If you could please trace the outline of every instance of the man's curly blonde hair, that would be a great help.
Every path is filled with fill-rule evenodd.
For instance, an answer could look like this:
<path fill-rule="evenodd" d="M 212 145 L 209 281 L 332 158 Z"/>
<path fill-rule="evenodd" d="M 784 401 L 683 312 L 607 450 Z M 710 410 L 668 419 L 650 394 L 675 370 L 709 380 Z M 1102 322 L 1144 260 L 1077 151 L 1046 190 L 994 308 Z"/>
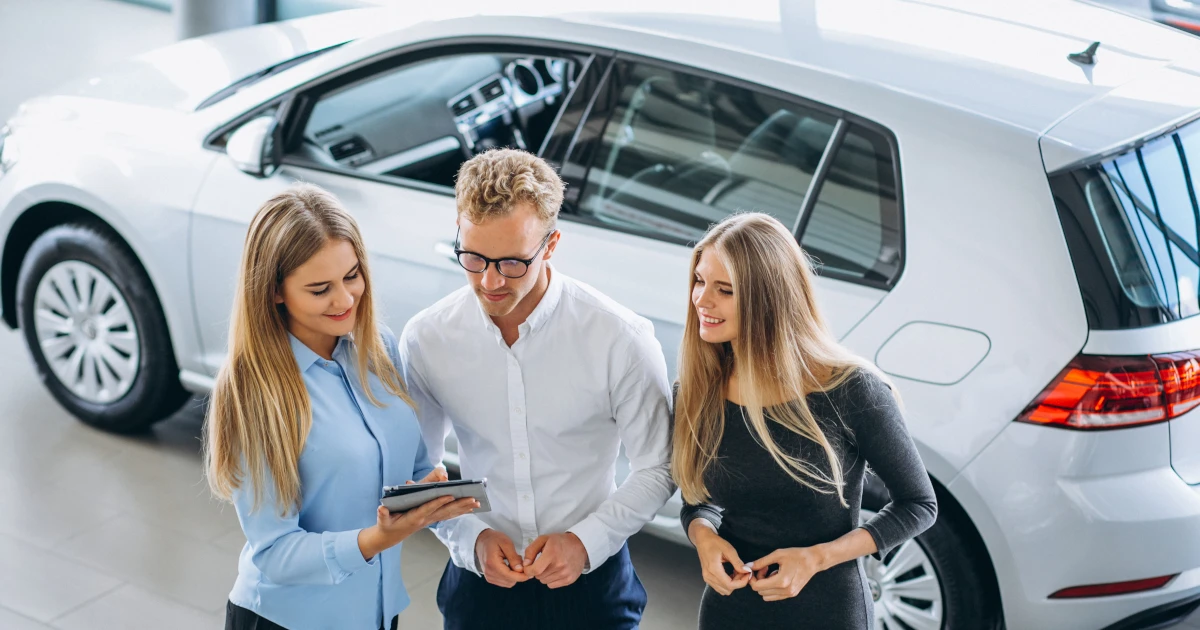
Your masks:
<path fill-rule="evenodd" d="M 514 149 L 492 149 L 474 157 L 463 164 L 458 173 L 455 189 L 458 215 L 477 225 L 491 218 L 509 215 L 518 203 L 527 202 L 533 206 L 539 218 L 551 229 L 555 226 L 563 199 L 565 185 L 553 168 L 542 159 L 530 153 Z"/>

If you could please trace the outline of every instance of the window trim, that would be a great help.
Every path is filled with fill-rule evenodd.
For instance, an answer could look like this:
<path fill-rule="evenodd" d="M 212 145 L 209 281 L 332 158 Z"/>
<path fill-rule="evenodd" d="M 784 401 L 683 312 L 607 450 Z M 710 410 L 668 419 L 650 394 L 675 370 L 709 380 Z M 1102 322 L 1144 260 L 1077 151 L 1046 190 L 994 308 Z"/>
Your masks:
<path fill-rule="evenodd" d="M 480 52 L 505 52 L 496 48 L 532 48 L 585 57 L 583 73 L 597 66 L 597 61 L 612 58 L 614 51 L 600 47 L 540 38 L 492 36 L 465 36 L 412 43 L 361 59 L 293 87 L 286 92 L 249 109 L 244 113 L 219 126 L 205 137 L 203 148 L 223 153 L 226 149 L 219 142 L 220 138 L 271 108 L 278 105 L 282 134 L 277 144 L 282 152 L 281 165 L 310 169 L 354 178 L 453 197 L 453 189 L 419 180 L 381 176 L 290 158 L 288 153 L 301 134 L 300 121 L 305 120 L 316 100 L 315 96 L 372 75 L 418 61 L 441 56 L 441 51 L 456 51 L 447 54 L 469 53 L 471 49 L 478 48 Z M 574 87 L 569 96 L 563 99 L 562 106 L 566 107 L 574 93 Z M 561 118 L 561 108 L 550 131 L 554 131 Z"/>
<path fill-rule="evenodd" d="M 575 141 L 591 120 L 595 102 L 612 79 L 612 68 L 622 62 L 651 66 L 671 72 L 677 72 L 721 82 L 730 86 L 757 92 L 788 103 L 831 116 L 837 121 L 805 196 L 792 233 L 799 244 L 810 219 L 822 186 L 847 130 L 854 125 L 879 134 L 889 146 L 896 194 L 896 213 L 899 262 L 893 277 L 884 281 L 862 278 L 848 272 L 819 265 L 814 269 L 819 276 L 887 291 L 893 289 L 904 275 L 907 261 L 906 217 L 898 140 L 894 132 L 882 124 L 847 111 L 796 94 L 703 68 L 621 51 L 616 53 L 603 80 L 598 86 L 576 130 L 576 135 L 563 161 L 563 172 L 569 189 L 578 190 L 580 197 L 586 185 L 590 165 L 580 163 L 576 158 L 579 146 Z M 694 248 L 695 242 L 660 234 L 649 234 L 643 231 L 605 223 L 578 212 L 576 199 L 565 201 L 561 219 L 611 230 L 653 240 Z M 610 110 L 601 129 L 607 128 L 612 113 Z M 572 171 L 582 173 L 580 177 L 567 176 Z"/>

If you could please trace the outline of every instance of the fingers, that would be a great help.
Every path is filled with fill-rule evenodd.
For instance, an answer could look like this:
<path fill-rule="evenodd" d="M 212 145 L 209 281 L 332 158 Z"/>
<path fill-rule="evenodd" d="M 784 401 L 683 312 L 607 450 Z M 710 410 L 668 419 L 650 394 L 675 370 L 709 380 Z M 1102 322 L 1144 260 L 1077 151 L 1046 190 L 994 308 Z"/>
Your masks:
<path fill-rule="evenodd" d="M 377 510 L 377 525 L 383 528 L 390 529 L 394 527 L 401 519 L 405 517 L 406 513 L 393 513 L 381 504 Z"/>
<path fill-rule="evenodd" d="M 479 503 L 473 498 L 469 498 L 458 499 L 439 509 L 429 517 L 431 522 L 438 522 L 452 519 L 472 512 L 479 507 Z"/>
<path fill-rule="evenodd" d="M 792 598 L 799 594 L 800 588 L 791 587 L 793 588 L 779 589 L 774 589 L 759 593 L 763 597 L 764 601 L 778 601 Z"/>
<path fill-rule="evenodd" d="M 563 588 L 564 587 L 569 586 L 578 580 L 578 576 L 567 575 L 564 577 L 557 577 L 553 580 L 543 582 L 548 588 L 553 589 Z"/>
<path fill-rule="evenodd" d="M 731 564 L 736 574 L 749 574 L 752 572 L 751 565 L 743 562 L 732 545 L 726 544 L 722 552 L 723 559 Z"/>
<path fill-rule="evenodd" d="M 739 574 L 731 580 L 732 586 L 734 590 L 742 588 L 749 584 L 753 575 L 752 573 L 743 573 Z"/>
<path fill-rule="evenodd" d="M 535 539 L 526 549 L 524 563 L 527 568 L 526 573 L 535 577 L 540 573 L 539 568 L 544 569 L 544 565 L 538 567 L 535 562 L 538 558 L 538 554 L 542 553 L 549 539 L 548 535 L 542 535 Z"/>
<path fill-rule="evenodd" d="M 754 568 L 765 568 L 773 564 L 780 564 L 784 558 L 784 555 L 781 550 L 777 550 L 749 564 Z"/>
<path fill-rule="evenodd" d="M 751 586 L 753 590 L 764 596 L 768 593 L 774 591 L 790 591 L 796 582 L 795 578 L 789 573 L 779 571 L 767 578 L 754 581 Z"/>
<path fill-rule="evenodd" d="M 508 566 L 514 571 L 523 571 L 523 564 L 521 556 L 517 553 L 511 540 L 506 537 L 499 542 L 498 548 L 502 558 L 508 561 Z"/>
<path fill-rule="evenodd" d="M 428 517 L 438 510 L 456 500 L 453 496 L 446 495 L 431 500 L 414 509 L 407 513 L 418 515 L 422 517 Z"/>
<path fill-rule="evenodd" d="M 734 589 L 734 583 L 726 573 L 724 567 L 719 559 L 703 565 L 702 571 L 705 582 L 716 591 L 720 594 L 727 596 L 731 594 Z"/>
<path fill-rule="evenodd" d="M 510 588 L 517 583 L 526 581 L 531 577 L 521 572 L 522 568 L 521 559 L 517 554 L 511 540 L 505 536 L 501 536 L 495 541 L 488 545 L 485 555 L 484 578 L 491 584 L 505 588 Z M 509 564 L 504 564 L 507 559 Z"/>
<path fill-rule="evenodd" d="M 448 476 L 446 470 L 440 466 L 434 468 L 431 472 L 421 479 L 421 483 L 443 482 L 448 480 Z"/>

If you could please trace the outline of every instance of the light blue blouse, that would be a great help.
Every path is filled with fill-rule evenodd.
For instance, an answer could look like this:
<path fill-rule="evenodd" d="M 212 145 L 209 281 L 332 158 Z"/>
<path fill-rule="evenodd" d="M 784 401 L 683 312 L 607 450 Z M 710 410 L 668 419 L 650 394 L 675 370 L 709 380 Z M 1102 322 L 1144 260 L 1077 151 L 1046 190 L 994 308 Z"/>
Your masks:
<path fill-rule="evenodd" d="M 387 392 L 374 374 L 368 376 L 375 398 L 387 406 L 378 408 L 364 395 L 357 372 L 354 341 L 345 336 L 338 341 L 331 361 L 326 361 L 290 334 L 291 346 L 310 397 L 313 414 L 312 428 L 299 461 L 302 501 L 299 511 L 280 516 L 272 483 L 265 484 L 259 509 L 253 509 L 253 493 L 247 481 L 233 496 L 235 508 L 247 541 L 239 558 L 239 574 L 229 598 L 234 603 L 291 630 L 320 629 L 377 630 L 410 603 L 401 577 L 400 544 L 367 561 L 362 556 L 357 543 L 358 531 L 375 523 L 382 487 L 420 479 L 433 470 L 413 410 L 399 398 Z M 392 362 L 398 361 L 397 340 L 390 330 L 382 333 Z"/>

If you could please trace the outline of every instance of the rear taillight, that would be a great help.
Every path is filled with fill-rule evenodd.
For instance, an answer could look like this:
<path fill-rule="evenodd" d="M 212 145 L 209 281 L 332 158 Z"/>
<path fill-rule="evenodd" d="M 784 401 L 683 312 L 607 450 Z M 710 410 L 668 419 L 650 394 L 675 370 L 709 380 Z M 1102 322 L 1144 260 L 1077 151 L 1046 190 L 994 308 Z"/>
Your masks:
<path fill-rule="evenodd" d="M 1148 356 L 1107 356 L 1081 355 L 1075 358 L 1019 417 L 1017 421 L 1082 430 L 1102 430 L 1150 424 L 1165 421 L 1183 414 L 1200 405 L 1200 351 Z"/>

